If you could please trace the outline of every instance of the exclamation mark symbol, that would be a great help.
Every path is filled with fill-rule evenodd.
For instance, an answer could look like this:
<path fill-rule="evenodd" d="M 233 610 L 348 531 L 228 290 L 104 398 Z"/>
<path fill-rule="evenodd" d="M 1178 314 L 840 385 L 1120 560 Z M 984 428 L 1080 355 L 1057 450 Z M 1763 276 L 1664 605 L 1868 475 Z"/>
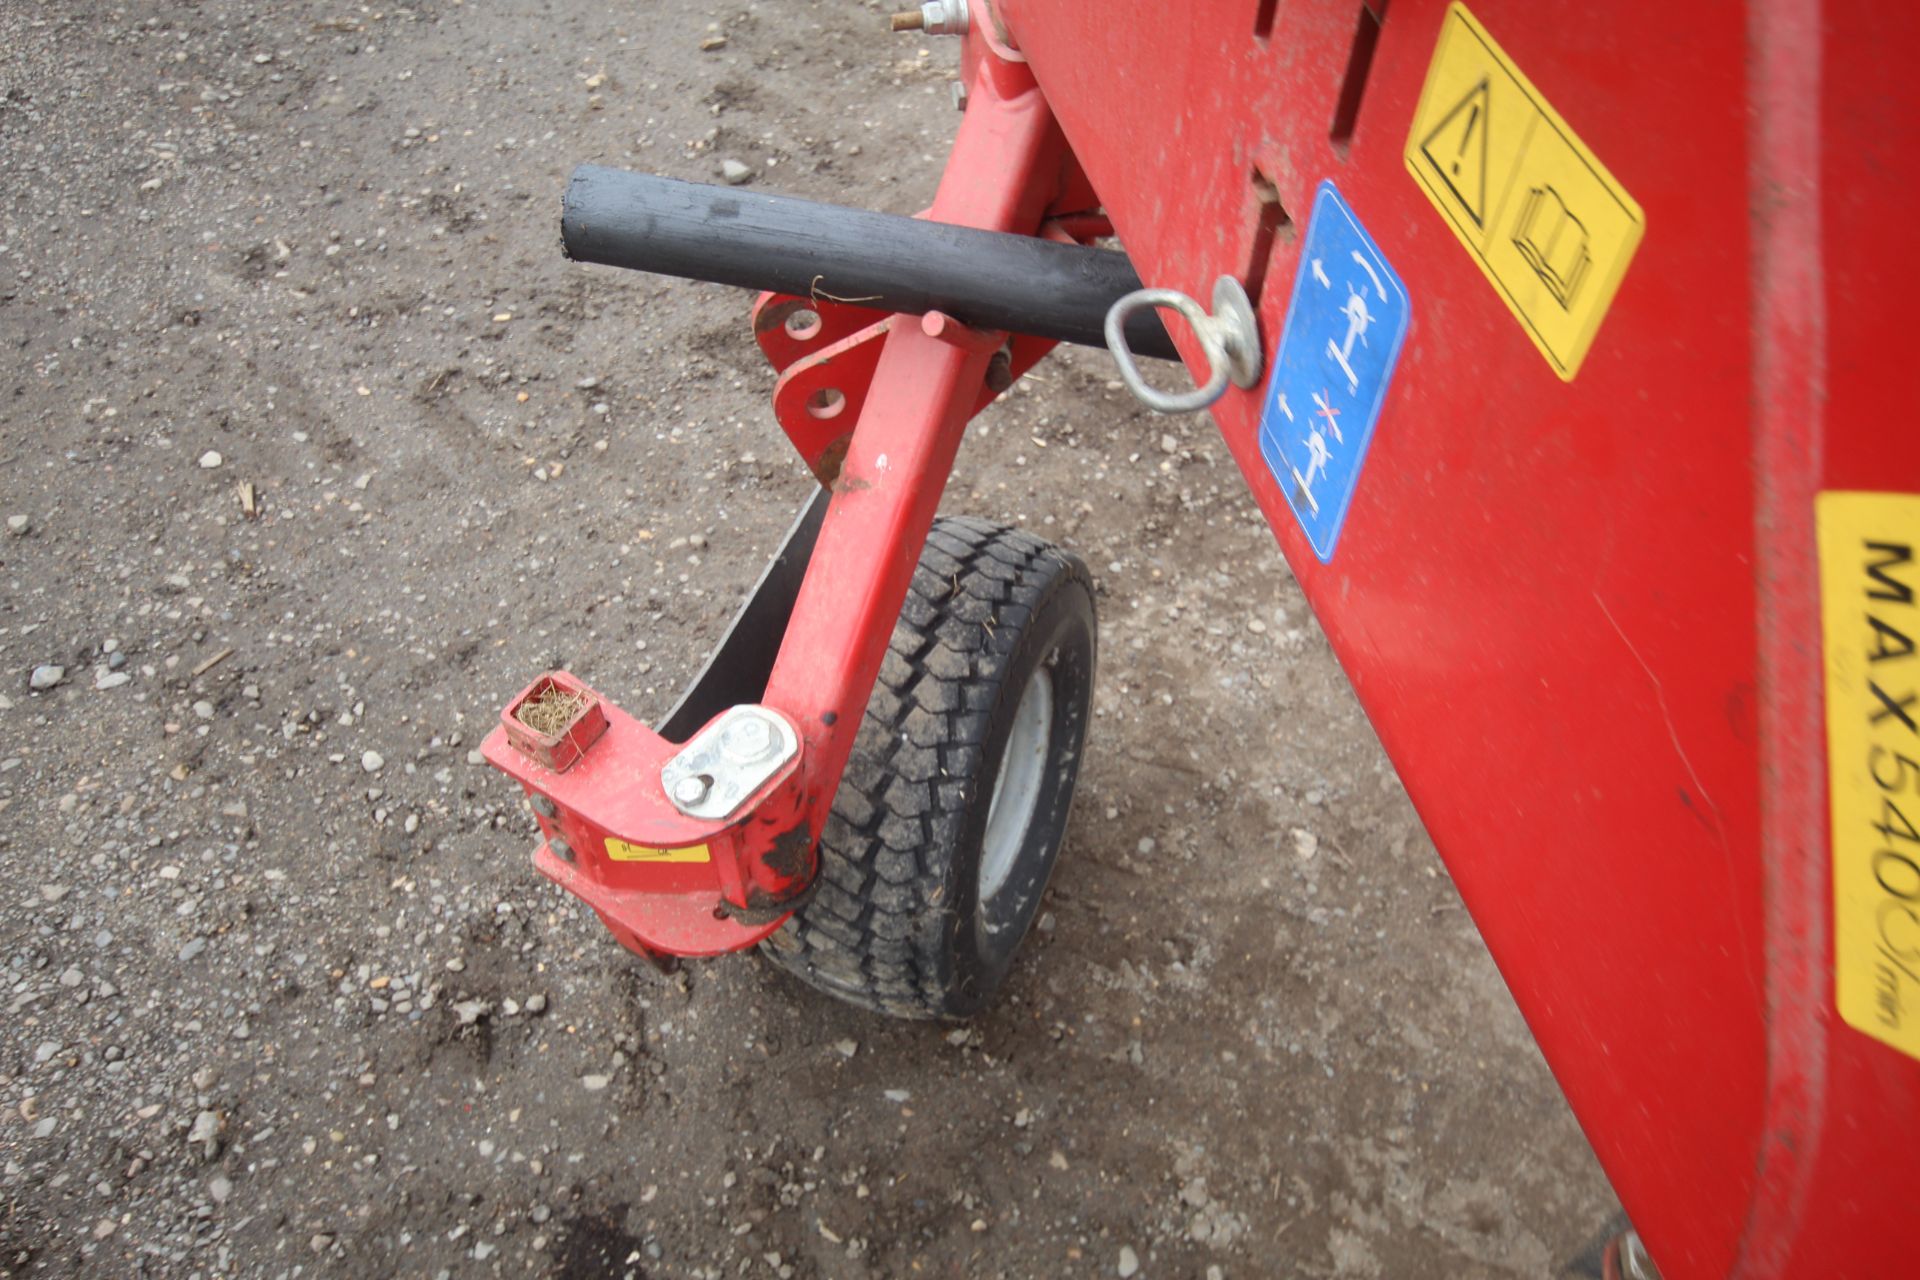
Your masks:
<path fill-rule="evenodd" d="M 1474 227 L 1484 228 L 1489 133 L 1491 124 L 1488 79 L 1482 78 L 1442 112 L 1420 141 L 1421 154 L 1430 167 L 1431 182 L 1442 184 Z M 1443 195 L 1435 186 L 1435 195 Z"/>
<path fill-rule="evenodd" d="M 1454 177 L 1459 177 L 1468 142 L 1472 139 L 1480 114 L 1480 104 L 1475 100 L 1465 125 L 1456 156 L 1451 166 Z"/>

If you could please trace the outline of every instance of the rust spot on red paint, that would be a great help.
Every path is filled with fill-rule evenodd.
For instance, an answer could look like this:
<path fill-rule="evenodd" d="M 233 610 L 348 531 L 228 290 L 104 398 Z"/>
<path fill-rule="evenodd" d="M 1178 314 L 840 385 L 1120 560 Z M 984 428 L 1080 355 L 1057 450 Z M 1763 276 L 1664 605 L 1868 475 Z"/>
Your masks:
<path fill-rule="evenodd" d="M 842 475 L 830 486 L 835 493 L 846 493 L 870 490 L 874 487 L 872 482 L 862 477 L 849 475 Z"/>
<path fill-rule="evenodd" d="M 835 488 L 847 453 L 851 443 L 851 433 L 835 438 L 811 461 L 811 469 L 822 486 L 831 489 Z"/>

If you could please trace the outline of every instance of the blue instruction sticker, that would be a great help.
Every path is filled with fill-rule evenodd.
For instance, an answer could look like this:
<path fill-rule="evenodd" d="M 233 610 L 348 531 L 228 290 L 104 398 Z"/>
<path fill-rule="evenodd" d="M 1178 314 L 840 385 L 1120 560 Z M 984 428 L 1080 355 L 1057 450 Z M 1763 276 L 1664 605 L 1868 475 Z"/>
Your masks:
<path fill-rule="evenodd" d="M 1320 561 L 1329 562 L 1340 535 L 1410 321 L 1410 302 L 1404 286 L 1330 180 L 1317 189 L 1283 332 L 1274 361 L 1259 431 L 1261 451 Z"/>

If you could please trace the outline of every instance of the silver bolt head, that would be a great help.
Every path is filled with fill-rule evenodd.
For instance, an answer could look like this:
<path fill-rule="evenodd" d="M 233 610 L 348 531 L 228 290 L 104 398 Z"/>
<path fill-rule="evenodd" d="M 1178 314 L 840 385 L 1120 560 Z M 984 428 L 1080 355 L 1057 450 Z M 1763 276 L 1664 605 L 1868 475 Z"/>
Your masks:
<path fill-rule="evenodd" d="M 680 804 L 689 806 L 698 804 L 705 799 L 710 789 L 710 784 L 704 776 L 695 774 L 686 776 L 676 781 L 673 787 L 673 799 Z"/>
<path fill-rule="evenodd" d="M 721 737 L 722 751 L 729 759 L 742 764 L 750 763 L 766 758 L 778 744 L 773 726 L 762 715 L 740 716 L 724 730 Z"/>
<path fill-rule="evenodd" d="M 922 4 L 923 30 L 927 35 L 963 35 L 967 32 L 969 14 L 966 0 L 927 0 Z"/>

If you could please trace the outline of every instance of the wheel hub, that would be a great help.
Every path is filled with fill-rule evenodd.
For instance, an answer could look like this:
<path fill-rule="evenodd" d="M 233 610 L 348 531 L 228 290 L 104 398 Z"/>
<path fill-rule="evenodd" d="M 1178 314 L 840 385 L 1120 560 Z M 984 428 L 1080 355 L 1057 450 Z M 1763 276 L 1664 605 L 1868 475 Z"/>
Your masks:
<path fill-rule="evenodd" d="M 979 898 L 984 904 L 1004 886 L 1015 864 L 1035 812 L 1045 776 L 1054 719 L 1052 677 L 1044 665 L 1036 668 L 1021 697 L 1002 757 L 990 803 L 979 875 Z"/>

